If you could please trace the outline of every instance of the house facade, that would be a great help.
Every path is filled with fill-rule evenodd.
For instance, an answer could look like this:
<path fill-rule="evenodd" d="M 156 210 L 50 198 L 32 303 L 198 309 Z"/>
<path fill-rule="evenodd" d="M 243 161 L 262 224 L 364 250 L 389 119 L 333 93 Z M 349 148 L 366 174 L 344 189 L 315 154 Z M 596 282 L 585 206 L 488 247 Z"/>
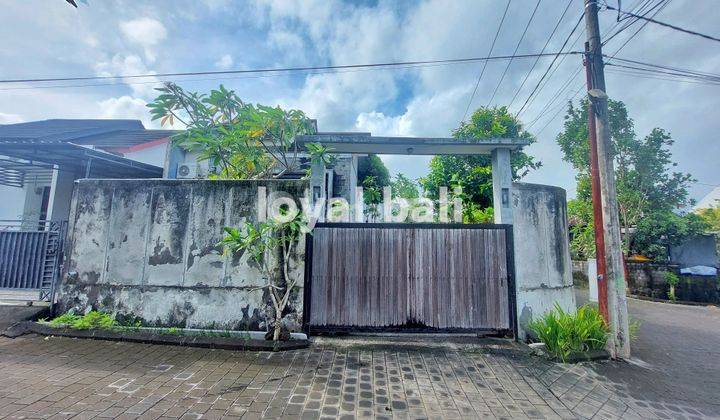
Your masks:
<path fill-rule="evenodd" d="M 260 288 L 262 274 L 245 253 L 227 254 L 218 244 L 224 235 L 223 227 L 262 220 L 271 210 L 273 196 L 310 207 L 320 206 L 314 232 L 303 241 L 290 265 L 291 274 L 302 279 L 283 318 L 289 329 L 316 332 L 328 330 L 358 330 L 497 331 L 524 338 L 528 321 L 557 303 L 569 310 L 574 308 L 564 189 L 548 186 L 512 182 L 510 154 L 526 145 L 517 139 L 379 138 L 366 133 L 318 133 L 297 138 L 298 144 L 321 143 L 331 148 L 338 158 L 329 168 L 313 162 L 309 176 L 299 172 L 295 179 L 244 181 L 219 181 L 177 176 L 182 165 L 197 164 L 192 157 L 171 149 L 165 168 L 166 180 L 81 180 L 77 183 L 70 218 L 67 255 L 58 290 L 58 309 L 81 311 L 96 309 L 113 313 L 120 318 L 141 319 L 145 324 L 203 328 L 268 329 L 269 296 Z M 388 154 L 487 154 L 492 156 L 495 224 L 465 225 L 454 223 L 353 223 L 357 215 L 348 214 L 348 224 L 325 221 L 328 198 L 344 198 L 353 210 L 363 199 L 357 195 L 357 158 L 369 153 Z"/>

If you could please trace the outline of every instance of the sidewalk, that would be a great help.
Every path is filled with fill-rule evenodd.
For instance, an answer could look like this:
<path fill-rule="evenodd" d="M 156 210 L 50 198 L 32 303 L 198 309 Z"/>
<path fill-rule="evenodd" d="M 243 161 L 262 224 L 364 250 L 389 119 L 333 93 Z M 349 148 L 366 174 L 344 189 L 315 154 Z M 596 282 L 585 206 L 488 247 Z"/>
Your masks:
<path fill-rule="evenodd" d="M 25 336 L 14 340 L 0 337 L 0 417 L 106 418 L 318 418 L 322 417 L 429 418 L 697 418 L 718 413 L 698 411 L 686 405 L 657 404 L 630 396 L 626 386 L 609 380 L 586 365 L 562 366 L 529 356 L 522 346 L 500 340 L 489 342 L 467 339 L 463 342 L 443 346 L 441 338 L 430 339 L 435 345 L 387 343 L 385 338 L 348 342 L 343 339 L 323 339 L 310 349 L 280 353 L 242 352 L 59 338 Z"/>

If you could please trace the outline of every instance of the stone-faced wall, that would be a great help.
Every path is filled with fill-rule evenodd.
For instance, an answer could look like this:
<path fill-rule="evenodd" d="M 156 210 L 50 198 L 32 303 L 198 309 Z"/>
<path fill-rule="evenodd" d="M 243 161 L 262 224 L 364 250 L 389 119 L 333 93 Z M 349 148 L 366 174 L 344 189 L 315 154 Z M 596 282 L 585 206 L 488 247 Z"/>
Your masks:
<path fill-rule="evenodd" d="M 675 290 L 677 299 L 681 301 L 695 302 L 716 303 L 720 302 L 719 278 L 714 276 L 680 275 L 678 265 L 655 263 L 647 263 L 627 262 L 628 272 L 628 294 L 668 300 L 669 285 L 665 279 L 665 273 L 669 271 L 679 275 L 679 280 Z"/>
<path fill-rule="evenodd" d="M 574 311 L 576 307 L 573 287 L 572 268 L 569 247 L 568 225 L 565 192 L 562 188 L 544 185 L 523 183 L 514 183 L 512 193 L 514 246 L 515 255 L 517 304 L 519 338 L 523 340 L 528 332 L 527 323 L 532 319 L 552 309 L 556 303 L 566 310 Z"/>
<path fill-rule="evenodd" d="M 259 270 L 249 262 L 246 254 L 226 255 L 218 244 L 223 236 L 223 226 L 239 227 L 242 222 L 257 220 L 257 187 L 265 187 L 268 194 L 286 194 L 297 199 L 302 196 L 308 185 L 305 181 L 287 180 L 235 181 L 187 180 L 81 180 L 76 183 L 71 213 L 68 243 L 58 296 L 58 311 L 63 312 L 72 309 L 78 312 L 94 309 L 115 313 L 118 318 L 139 318 L 149 325 L 234 329 L 264 329 L 268 299 L 265 291 L 255 289 L 263 284 Z M 285 320 L 292 329 L 299 328 L 302 318 L 302 280 L 300 289 L 289 305 Z M 298 259 L 290 263 L 293 275 L 302 276 L 304 272 L 304 241 L 300 243 Z"/>

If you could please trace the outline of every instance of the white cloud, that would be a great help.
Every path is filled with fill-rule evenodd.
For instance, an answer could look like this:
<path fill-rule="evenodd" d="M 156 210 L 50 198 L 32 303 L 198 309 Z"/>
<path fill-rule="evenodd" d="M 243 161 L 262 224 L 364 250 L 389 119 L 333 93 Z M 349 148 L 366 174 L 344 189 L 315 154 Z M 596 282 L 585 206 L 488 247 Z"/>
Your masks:
<path fill-rule="evenodd" d="M 373 111 L 359 114 L 356 120 L 355 127 L 378 135 L 401 136 L 422 136 L 448 137 L 453 129 L 458 125 L 460 116 L 462 99 L 467 93 L 464 87 L 437 93 L 418 96 L 411 101 L 403 114 L 395 116 L 387 116 L 380 112 Z"/>
<path fill-rule="evenodd" d="M 23 118 L 19 115 L 18 114 L 4 113 L 0 112 L 0 124 L 14 124 L 18 123 L 23 122 Z"/>
<path fill-rule="evenodd" d="M 268 40 L 273 46 L 290 54 L 296 58 L 302 58 L 304 54 L 303 50 L 305 46 L 301 37 L 295 33 L 285 30 L 279 29 L 271 31 L 268 35 Z"/>
<path fill-rule="evenodd" d="M 167 31 L 162 23 L 155 19 L 147 17 L 140 18 L 128 21 L 120 22 L 119 26 L 125 38 L 131 42 L 143 46 L 146 58 L 150 61 L 155 61 L 155 52 L 154 48 L 167 37 Z"/>
<path fill-rule="evenodd" d="M 127 55 L 117 53 L 114 55 L 110 61 L 104 61 L 96 64 L 95 69 L 99 76 L 122 76 L 144 74 L 155 74 L 155 71 L 150 71 L 139 56 L 133 54 Z M 151 77 L 146 78 L 132 79 L 123 79 L 131 89 L 134 96 L 150 99 L 156 96 L 156 91 L 153 89 L 160 84 L 159 78 Z"/>
<path fill-rule="evenodd" d="M 9 2 L 0 15 L 0 38 L 13 40 L 0 48 L 0 62 L 7 77 L 84 74 L 123 75 L 161 71 L 200 70 L 228 65 L 237 68 L 363 63 L 485 56 L 504 9 L 491 0 L 427 0 L 409 3 L 384 0 L 365 2 L 257 0 L 239 5 L 231 0 L 210 0 L 202 2 L 189 2 L 166 13 L 152 1 L 130 8 L 123 2 L 97 2 L 81 11 L 61 6 L 36 11 L 31 2 Z M 250 101 L 302 109 L 318 120 L 321 130 L 362 130 L 391 135 L 446 136 L 459 124 L 482 63 L 421 68 L 253 78 L 239 77 L 221 81 Z M 697 158 L 697 149 L 720 154 L 720 143 L 712 135 L 720 130 L 714 110 L 717 94 L 713 86 L 687 85 L 654 79 L 639 79 L 608 72 L 608 94 L 626 102 L 641 136 L 657 125 L 670 129 L 676 141 L 673 151 L 681 170 L 688 171 L 704 183 L 720 184 L 714 160 Z M 116 85 L 91 88 L 14 90 L 0 94 L 0 111 L 30 120 L 49 118 L 90 118 L 111 115 L 147 119 L 143 103 L 155 96 L 152 85 L 123 85 L 119 80 Z M 702 40 L 672 34 L 669 29 L 648 25 L 619 55 L 655 63 L 712 71 L 720 64 L 720 54 L 708 54 Z M 544 161 L 545 167 L 527 178 L 535 182 L 563 185 L 571 196 L 574 190 L 574 172 L 563 162 L 554 138 L 563 125 L 560 113 L 528 151 Z M 552 2 L 543 2 L 520 48 L 520 53 L 539 52 L 561 12 Z M 531 11 L 521 2 L 513 2 L 493 54 L 512 53 Z M 579 58 L 568 56 L 541 94 L 521 116 L 526 123 L 532 120 L 580 65 Z M 710 33 L 717 26 L 712 15 L 679 2 L 671 4 L 661 14 Z M 494 99 L 499 105 L 508 101 L 534 61 L 515 59 Z M 486 104 L 507 62 L 501 61 L 489 62 L 472 108 Z M 390 171 L 412 173 L 428 168 L 416 158 L 389 157 Z M 557 51 L 575 22 L 570 16 L 582 11 L 573 5 L 546 51 Z M 512 108 L 516 112 L 551 60 L 542 58 Z M 217 86 L 218 80 L 185 80 L 182 87 L 203 92 Z M 603 31 L 615 23 L 612 14 L 600 16 Z M 610 52 L 623 43 L 630 32 L 611 40 Z M 538 131 L 552 115 L 548 113 L 532 130 Z M 698 199 L 705 191 L 692 191 Z"/>
<path fill-rule="evenodd" d="M 411 123 L 405 115 L 390 117 L 385 115 L 381 112 L 372 111 L 361 113 L 357 116 L 355 126 L 358 130 L 372 133 L 373 135 L 386 136 L 406 136 L 410 133 Z"/>
<path fill-rule="evenodd" d="M 233 65 L 233 59 L 231 55 L 229 54 L 224 54 L 219 60 L 215 62 L 215 67 L 222 69 L 228 69 L 232 67 Z"/>
<path fill-rule="evenodd" d="M 150 116 L 144 100 L 125 95 L 117 98 L 111 98 L 98 102 L 99 112 L 99 118 L 118 119 L 137 119 L 142 121 L 146 128 L 148 128 L 155 124 L 150 121 Z"/>

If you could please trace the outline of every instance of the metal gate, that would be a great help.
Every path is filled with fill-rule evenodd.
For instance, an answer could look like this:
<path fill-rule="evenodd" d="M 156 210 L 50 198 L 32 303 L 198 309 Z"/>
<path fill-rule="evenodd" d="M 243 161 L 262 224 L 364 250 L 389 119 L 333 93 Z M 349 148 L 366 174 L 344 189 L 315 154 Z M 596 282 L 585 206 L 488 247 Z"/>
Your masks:
<path fill-rule="evenodd" d="M 56 280 L 59 274 L 64 240 L 67 225 L 65 221 L 7 221 L 0 221 L 0 289 L 12 289 L 39 290 L 39 300 L 52 300 Z"/>
<path fill-rule="evenodd" d="M 515 331 L 515 308 L 512 230 L 510 225 L 422 224 L 378 224 L 318 223 L 306 241 L 305 322 L 307 331 L 342 330 L 387 331 L 400 330 L 441 331 Z"/>

